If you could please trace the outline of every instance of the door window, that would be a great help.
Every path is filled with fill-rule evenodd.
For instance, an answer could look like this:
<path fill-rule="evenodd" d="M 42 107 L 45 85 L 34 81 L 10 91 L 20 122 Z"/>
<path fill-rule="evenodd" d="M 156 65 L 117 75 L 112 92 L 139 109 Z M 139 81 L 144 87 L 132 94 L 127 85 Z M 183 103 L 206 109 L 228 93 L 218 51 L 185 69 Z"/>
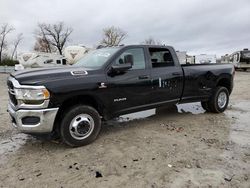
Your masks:
<path fill-rule="evenodd" d="M 169 50 L 164 48 L 149 48 L 149 52 L 151 57 L 150 57 L 151 59 L 152 67 L 155 68 L 161 67 L 174 66 L 174 62 L 171 54 Z"/>
<path fill-rule="evenodd" d="M 125 64 L 123 63 L 125 63 L 124 56 L 128 55 L 132 55 L 133 57 L 133 64 L 131 69 L 129 70 L 134 69 L 132 70 L 139 69 L 145 69 L 145 59 L 144 52 L 143 48 L 135 48 L 133 49 L 129 49 L 123 52 L 115 61 L 115 65 Z"/>

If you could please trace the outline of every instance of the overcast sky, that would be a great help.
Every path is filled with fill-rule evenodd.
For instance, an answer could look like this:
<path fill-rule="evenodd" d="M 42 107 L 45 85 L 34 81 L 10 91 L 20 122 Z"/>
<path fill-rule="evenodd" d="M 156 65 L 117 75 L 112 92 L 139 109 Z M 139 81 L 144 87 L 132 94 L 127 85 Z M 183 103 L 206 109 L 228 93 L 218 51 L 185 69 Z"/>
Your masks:
<path fill-rule="evenodd" d="M 24 33 L 24 39 L 18 51 L 31 51 L 35 43 L 34 32 L 38 22 L 53 23 L 60 21 L 64 21 L 66 25 L 71 26 L 74 30 L 71 36 L 70 44 L 83 44 L 89 47 L 98 44 L 102 36 L 102 28 L 113 25 L 123 29 L 128 33 L 128 37 L 124 40 L 123 44 L 135 44 L 140 43 L 146 38 L 150 36 L 160 41 L 165 44 L 174 46 L 176 50 L 188 51 L 190 54 L 209 53 L 220 55 L 245 48 L 250 48 L 250 0 L 171 0 L 91 0 L 0 0 L 0 24 L 5 23 L 9 23 L 17 29 L 8 38 L 10 42 L 17 33 Z"/>

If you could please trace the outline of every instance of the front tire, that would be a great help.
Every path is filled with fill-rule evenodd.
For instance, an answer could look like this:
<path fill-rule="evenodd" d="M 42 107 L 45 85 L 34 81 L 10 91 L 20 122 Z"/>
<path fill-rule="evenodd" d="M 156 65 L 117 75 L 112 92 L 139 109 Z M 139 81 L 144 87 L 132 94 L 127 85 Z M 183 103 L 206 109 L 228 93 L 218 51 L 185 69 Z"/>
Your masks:
<path fill-rule="evenodd" d="M 60 135 L 63 142 L 72 147 L 81 146 L 89 144 L 95 140 L 99 133 L 101 128 L 101 119 L 98 112 L 92 107 L 90 106 L 82 105 L 78 105 L 73 107 L 64 114 L 64 117 L 61 124 L 60 131 Z"/>
<path fill-rule="evenodd" d="M 217 113 L 221 113 L 224 112 L 228 105 L 229 99 L 229 93 L 227 88 L 223 87 L 216 87 L 216 88 L 208 104 L 209 109 L 211 109 L 211 112 Z"/>
<path fill-rule="evenodd" d="M 210 102 L 206 101 L 205 102 L 201 102 L 201 106 L 204 107 L 202 108 L 208 112 L 211 112 L 211 108 L 210 110 L 209 105 L 208 103 Z"/>

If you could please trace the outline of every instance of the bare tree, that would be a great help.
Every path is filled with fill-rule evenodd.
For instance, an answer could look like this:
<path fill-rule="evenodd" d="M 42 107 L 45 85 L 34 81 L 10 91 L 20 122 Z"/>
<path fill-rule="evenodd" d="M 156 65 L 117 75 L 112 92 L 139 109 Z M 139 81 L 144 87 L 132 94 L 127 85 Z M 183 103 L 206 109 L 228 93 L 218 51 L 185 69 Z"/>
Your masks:
<path fill-rule="evenodd" d="M 122 40 L 123 41 L 127 36 L 127 33 L 121 29 L 117 27 L 117 28 L 113 26 L 103 29 L 103 38 L 100 44 L 104 46 L 116 46 L 120 44 Z"/>
<path fill-rule="evenodd" d="M 142 44 L 153 45 L 162 45 L 162 43 L 161 42 L 156 40 L 152 37 L 149 37 L 143 41 Z"/>
<path fill-rule="evenodd" d="M 36 40 L 34 47 L 35 52 L 36 51 L 49 53 L 53 52 L 56 52 L 56 48 L 55 47 L 50 45 L 50 43 L 48 43 L 48 41 L 44 38 L 37 37 Z"/>
<path fill-rule="evenodd" d="M 8 26 L 10 25 L 6 23 L 2 25 L 0 29 L 0 63 L 2 60 L 3 50 L 7 48 L 7 44 L 6 37 L 10 32 L 14 30 L 15 29 L 11 26 Z"/>
<path fill-rule="evenodd" d="M 23 41 L 23 33 L 19 33 L 21 34 L 18 34 L 16 39 L 13 43 L 14 47 L 11 57 L 12 61 L 14 57 L 14 56 L 17 51 L 17 48 L 21 41 L 22 39 Z"/>
<path fill-rule="evenodd" d="M 52 51 L 52 45 L 51 45 L 48 37 L 45 31 L 45 27 L 47 27 L 47 25 L 43 23 L 39 23 L 38 26 L 38 30 L 34 33 L 36 33 L 36 42 L 34 48 L 34 50 L 44 52 L 51 53 Z"/>
<path fill-rule="evenodd" d="M 58 50 L 59 54 L 62 54 L 62 49 L 63 51 L 64 46 L 69 39 L 70 34 L 73 32 L 73 29 L 68 27 L 66 29 L 63 22 L 58 22 L 60 23 L 52 24 L 53 25 L 49 24 L 42 23 L 44 24 L 38 24 L 39 31 L 38 34 L 37 38 L 41 38 L 38 40 L 40 40 L 47 45 L 49 52 L 52 52 L 51 46 L 53 46 Z"/>

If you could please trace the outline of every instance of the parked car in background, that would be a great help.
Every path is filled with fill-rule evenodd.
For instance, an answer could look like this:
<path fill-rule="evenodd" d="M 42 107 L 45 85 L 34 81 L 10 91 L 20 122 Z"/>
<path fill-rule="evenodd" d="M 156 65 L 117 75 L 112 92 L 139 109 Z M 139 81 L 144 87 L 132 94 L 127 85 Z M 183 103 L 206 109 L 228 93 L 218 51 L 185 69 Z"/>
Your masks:
<path fill-rule="evenodd" d="M 235 52 L 230 55 L 229 54 L 228 60 L 229 58 L 229 63 L 232 63 L 237 71 L 237 69 L 241 69 L 245 71 L 248 69 L 250 69 L 250 50 L 246 49 L 239 51 L 237 51 Z"/>

